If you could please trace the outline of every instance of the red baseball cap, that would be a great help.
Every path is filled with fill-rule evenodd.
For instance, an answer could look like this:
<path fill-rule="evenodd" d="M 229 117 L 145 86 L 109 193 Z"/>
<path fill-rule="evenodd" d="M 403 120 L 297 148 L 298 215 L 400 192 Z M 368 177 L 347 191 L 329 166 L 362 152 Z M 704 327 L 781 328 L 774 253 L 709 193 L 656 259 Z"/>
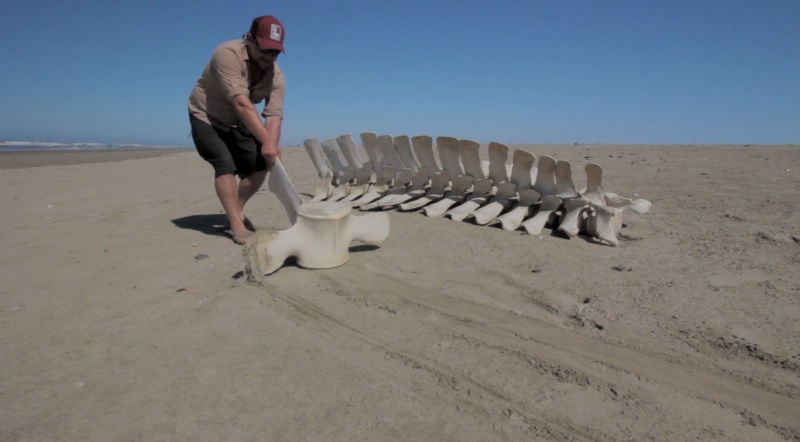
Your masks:
<path fill-rule="evenodd" d="M 281 22 L 272 15 L 256 17 L 252 23 L 250 30 L 250 34 L 255 38 L 261 47 L 267 49 L 277 49 L 283 52 L 284 50 L 283 44 L 285 36 L 284 28 Z"/>

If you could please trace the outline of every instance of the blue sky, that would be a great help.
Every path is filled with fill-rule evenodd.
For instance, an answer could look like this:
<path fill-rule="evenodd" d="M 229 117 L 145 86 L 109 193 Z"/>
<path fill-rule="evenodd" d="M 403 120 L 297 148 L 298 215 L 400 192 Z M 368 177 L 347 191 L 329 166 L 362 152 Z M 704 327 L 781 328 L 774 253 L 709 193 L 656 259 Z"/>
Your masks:
<path fill-rule="evenodd" d="M 216 44 L 242 36 L 254 16 L 272 13 L 286 25 L 286 52 L 278 60 L 288 80 L 282 145 L 298 144 L 308 137 L 326 138 L 349 132 L 444 136 L 510 143 L 704 143 L 800 144 L 800 0 L 495 0 L 409 0 L 385 2 L 374 0 L 195 1 L 149 0 L 131 2 L 30 0 L 4 3 L 0 10 L 0 52 L 2 59 L 0 90 L 0 140 L 130 143 L 191 146 L 186 108 L 187 97 Z"/>

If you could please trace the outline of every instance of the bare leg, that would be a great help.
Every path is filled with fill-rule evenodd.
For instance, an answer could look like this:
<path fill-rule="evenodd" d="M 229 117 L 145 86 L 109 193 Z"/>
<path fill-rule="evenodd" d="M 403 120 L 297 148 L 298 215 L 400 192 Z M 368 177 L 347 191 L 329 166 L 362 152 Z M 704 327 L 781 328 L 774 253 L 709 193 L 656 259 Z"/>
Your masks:
<path fill-rule="evenodd" d="M 239 210 L 243 223 L 245 218 L 244 211 L 244 207 L 251 197 L 255 195 L 261 188 L 265 180 L 268 171 L 261 171 L 251 174 L 250 176 L 242 178 L 239 183 L 238 194 L 238 200 Z"/>
<path fill-rule="evenodd" d="M 236 237 L 246 234 L 248 230 L 243 223 L 244 217 L 242 210 L 242 204 L 239 203 L 240 188 L 237 184 L 234 174 L 224 174 L 215 177 L 215 189 L 225 212 L 229 220 L 233 236 Z M 247 242 L 247 238 L 242 238 L 238 243 L 243 244 Z"/>

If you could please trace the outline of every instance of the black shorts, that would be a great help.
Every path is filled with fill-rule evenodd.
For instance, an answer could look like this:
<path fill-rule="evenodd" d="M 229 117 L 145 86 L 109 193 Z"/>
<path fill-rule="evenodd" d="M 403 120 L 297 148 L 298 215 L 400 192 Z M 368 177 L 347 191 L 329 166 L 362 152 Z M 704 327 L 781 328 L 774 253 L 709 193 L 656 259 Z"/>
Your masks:
<path fill-rule="evenodd" d="M 241 177 L 246 177 L 256 172 L 268 170 L 267 162 L 261 153 L 261 143 L 244 127 L 221 129 L 200 120 L 190 114 L 190 121 L 192 132 L 192 136 L 196 149 L 202 158 L 211 164 L 214 168 L 216 176 L 235 173 Z"/>

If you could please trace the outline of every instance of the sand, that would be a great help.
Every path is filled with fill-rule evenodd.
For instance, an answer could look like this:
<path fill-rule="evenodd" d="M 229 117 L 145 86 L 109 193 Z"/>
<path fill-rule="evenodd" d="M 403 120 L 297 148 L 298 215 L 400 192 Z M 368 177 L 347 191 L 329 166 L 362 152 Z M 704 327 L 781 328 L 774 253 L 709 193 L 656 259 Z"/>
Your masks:
<path fill-rule="evenodd" d="M 619 247 L 609 247 L 581 237 L 568 239 L 548 229 L 538 236 L 390 210 L 391 236 L 381 247 L 353 244 L 348 264 L 333 270 L 305 270 L 289 263 L 260 284 L 242 281 L 242 248 L 230 240 L 212 184 L 210 168 L 193 151 L 98 164 L 61 164 L 1 170 L 0 266 L 0 440 L 5 441 L 264 441 L 680 440 L 733 441 L 800 440 L 800 150 L 795 146 L 694 146 L 512 145 L 572 162 L 578 188 L 586 181 L 581 169 L 590 161 L 603 165 L 605 190 L 652 201 L 650 214 L 626 213 Z M 261 230 L 288 228 L 288 219 L 278 200 L 265 189 L 252 200 L 247 214 Z M 303 148 L 286 148 L 283 161 L 298 191 L 311 193 L 319 181 Z"/>

